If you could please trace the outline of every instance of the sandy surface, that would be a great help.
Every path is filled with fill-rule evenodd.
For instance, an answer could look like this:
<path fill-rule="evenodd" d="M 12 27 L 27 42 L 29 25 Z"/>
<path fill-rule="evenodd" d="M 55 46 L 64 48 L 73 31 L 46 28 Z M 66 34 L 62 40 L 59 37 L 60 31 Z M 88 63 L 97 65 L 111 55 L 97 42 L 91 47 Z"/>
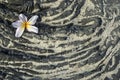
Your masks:
<path fill-rule="evenodd" d="M 0 79 L 3 80 L 119 80 L 120 78 L 120 22 L 119 18 L 120 18 L 120 0 L 27 0 L 14 0 L 16 1 L 10 0 L 0 0 Z M 25 31 L 22 36 L 23 37 L 17 38 L 15 36 L 15 31 L 16 29 L 12 27 L 11 23 L 17 20 L 20 13 L 25 14 L 29 18 L 34 15 L 40 16 L 35 25 L 39 28 L 39 34 L 32 33 Z"/>

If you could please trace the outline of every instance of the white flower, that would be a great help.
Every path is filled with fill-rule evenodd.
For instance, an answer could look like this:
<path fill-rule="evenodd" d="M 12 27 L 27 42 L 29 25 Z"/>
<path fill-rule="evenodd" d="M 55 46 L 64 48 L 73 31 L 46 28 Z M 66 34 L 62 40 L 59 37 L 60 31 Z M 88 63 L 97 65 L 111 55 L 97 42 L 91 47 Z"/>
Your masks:
<path fill-rule="evenodd" d="M 21 37 L 21 36 L 23 33 L 26 28 L 29 32 L 39 33 L 38 32 L 38 28 L 34 26 L 32 26 L 36 23 L 38 16 L 36 15 L 32 17 L 28 20 L 27 21 L 27 17 L 25 15 L 21 14 L 19 16 L 19 20 L 15 22 L 12 23 L 12 26 L 15 28 L 17 28 L 15 35 L 15 37 Z"/>

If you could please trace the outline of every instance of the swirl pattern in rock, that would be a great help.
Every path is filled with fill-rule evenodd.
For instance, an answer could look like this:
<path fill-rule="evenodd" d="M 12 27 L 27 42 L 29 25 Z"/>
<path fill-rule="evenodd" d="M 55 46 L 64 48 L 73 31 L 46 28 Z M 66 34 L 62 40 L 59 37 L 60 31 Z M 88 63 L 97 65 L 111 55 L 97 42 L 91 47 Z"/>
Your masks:
<path fill-rule="evenodd" d="M 120 38 L 120 5 L 119 7 L 120 1 L 116 0 L 115 1 L 111 0 L 13 0 L 1 0 L 0 3 L 0 79 L 11 80 L 118 80 L 120 77 Z M 15 30 L 11 25 L 11 23 L 19 18 L 17 18 L 20 13 L 24 13 L 26 15 L 30 17 L 35 14 L 40 15 L 36 25 L 39 29 L 39 34 L 30 33 L 25 31 L 21 38 L 15 38 L 14 33 L 15 35 Z"/>

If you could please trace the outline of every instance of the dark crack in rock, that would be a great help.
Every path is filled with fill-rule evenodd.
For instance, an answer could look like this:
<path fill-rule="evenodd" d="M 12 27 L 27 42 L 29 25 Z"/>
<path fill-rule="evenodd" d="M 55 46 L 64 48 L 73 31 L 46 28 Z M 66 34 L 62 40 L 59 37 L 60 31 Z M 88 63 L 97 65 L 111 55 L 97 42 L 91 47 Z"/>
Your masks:
<path fill-rule="evenodd" d="M 120 78 L 120 0 L 13 0 L 0 0 L 0 80 L 119 80 Z M 17 38 L 13 35 L 15 35 L 15 30 L 12 26 L 11 23 L 17 20 L 20 13 L 22 13 L 29 17 L 29 18 L 35 14 L 39 16 L 36 25 L 39 29 L 39 33 L 37 34 L 32 33 L 25 31 L 21 38 Z"/>

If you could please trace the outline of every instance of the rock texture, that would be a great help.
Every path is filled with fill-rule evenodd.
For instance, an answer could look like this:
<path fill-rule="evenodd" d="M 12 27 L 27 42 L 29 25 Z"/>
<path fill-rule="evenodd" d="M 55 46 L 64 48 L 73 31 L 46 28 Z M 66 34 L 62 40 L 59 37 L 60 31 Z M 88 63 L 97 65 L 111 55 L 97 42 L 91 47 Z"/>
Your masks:
<path fill-rule="evenodd" d="M 120 78 L 120 4 L 120 0 L 13 0 L 0 0 L 0 79 L 3 80 L 119 80 Z M 17 30 L 12 27 L 11 23 L 17 20 L 20 13 L 24 14 L 30 18 L 32 16 L 36 14 L 39 16 L 36 25 L 39 29 L 39 33 L 37 34 L 32 33 L 25 31 L 21 38 L 17 38 L 13 35 L 15 35 L 15 30 Z"/>

